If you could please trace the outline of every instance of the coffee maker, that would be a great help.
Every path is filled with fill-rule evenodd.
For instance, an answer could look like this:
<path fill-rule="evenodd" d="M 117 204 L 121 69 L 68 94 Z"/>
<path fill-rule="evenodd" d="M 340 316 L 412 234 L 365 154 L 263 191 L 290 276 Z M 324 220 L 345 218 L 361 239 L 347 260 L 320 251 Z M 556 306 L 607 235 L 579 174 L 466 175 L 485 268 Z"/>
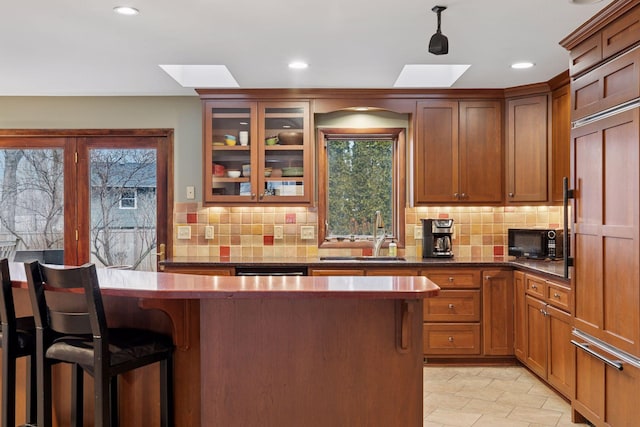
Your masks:
<path fill-rule="evenodd" d="M 452 247 L 453 219 L 422 219 L 423 229 L 423 258 L 449 258 L 453 257 Z"/>

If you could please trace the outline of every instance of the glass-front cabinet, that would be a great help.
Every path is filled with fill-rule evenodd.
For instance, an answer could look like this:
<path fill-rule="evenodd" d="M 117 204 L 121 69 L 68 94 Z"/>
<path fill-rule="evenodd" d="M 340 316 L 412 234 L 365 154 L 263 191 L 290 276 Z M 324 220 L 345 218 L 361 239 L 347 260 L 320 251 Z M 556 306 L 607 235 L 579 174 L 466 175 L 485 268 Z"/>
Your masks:
<path fill-rule="evenodd" d="M 204 204 L 270 204 L 274 205 L 290 203 L 304 204 L 312 202 L 313 188 L 312 150 L 311 146 L 309 101 L 279 102 L 246 101 L 204 101 Z"/>

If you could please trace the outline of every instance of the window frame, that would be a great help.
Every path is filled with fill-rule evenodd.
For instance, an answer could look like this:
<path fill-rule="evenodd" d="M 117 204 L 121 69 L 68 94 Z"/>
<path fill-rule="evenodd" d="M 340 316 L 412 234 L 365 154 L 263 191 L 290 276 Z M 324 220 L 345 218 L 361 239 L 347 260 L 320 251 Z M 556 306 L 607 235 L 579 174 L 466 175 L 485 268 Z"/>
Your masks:
<path fill-rule="evenodd" d="M 119 205 L 119 209 L 124 210 L 133 210 L 137 209 L 138 195 L 138 189 L 136 188 L 123 188 L 121 196 L 120 194 Z M 123 206 L 123 199 L 126 200 L 133 200 L 133 206 Z M 125 193 L 127 193 L 129 192 L 133 193 L 132 197 L 125 197 Z"/>
<path fill-rule="evenodd" d="M 347 239 L 341 242 L 333 239 L 329 241 L 326 232 L 326 227 L 328 203 L 328 165 L 326 145 L 326 139 L 348 139 L 352 137 L 372 139 L 392 138 L 394 142 L 392 174 L 393 178 L 393 192 L 392 196 L 393 218 L 393 223 L 392 227 L 387 226 L 393 235 L 384 242 L 383 247 L 387 247 L 391 239 L 395 240 L 399 248 L 405 248 L 405 220 L 404 209 L 406 205 L 406 128 L 317 128 L 318 182 L 318 248 L 371 248 L 373 243 L 371 240 L 351 242 Z"/>

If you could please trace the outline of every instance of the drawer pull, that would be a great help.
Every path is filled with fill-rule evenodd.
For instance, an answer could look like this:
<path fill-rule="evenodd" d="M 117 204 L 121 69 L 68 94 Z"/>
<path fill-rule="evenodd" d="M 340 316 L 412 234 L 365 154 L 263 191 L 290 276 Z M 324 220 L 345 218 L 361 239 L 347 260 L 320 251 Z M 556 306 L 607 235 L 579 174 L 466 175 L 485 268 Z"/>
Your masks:
<path fill-rule="evenodd" d="M 537 285 L 531 285 L 531 289 L 536 290 L 538 289 Z"/>
<path fill-rule="evenodd" d="M 453 336 L 449 336 L 448 339 L 449 342 L 453 342 L 454 340 Z"/>
<path fill-rule="evenodd" d="M 449 304 L 448 307 L 450 309 L 454 309 L 454 304 Z"/>
<path fill-rule="evenodd" d="M 570 343 L 592 356 L 610 366 L 618 370 L 619 371 L 623 371 L 623 366 L 621 362 L 617 361 L 612 361 L 605 357 L 590 349 L 588 343 L 579 343 L 572 339 Z"/>
<path fill-rule="evenodd" d="M 560 298 L 560 294 L 556 292 L 555 292 L 553 296 L 554 296 L 554 297 L 559 299 Z"/>
<path fill-rule="evenodd" d="M 449 277 L 448 280 L 449 282 L 453 282 L 454 280 L 454 278 L 453 277 Z"/>

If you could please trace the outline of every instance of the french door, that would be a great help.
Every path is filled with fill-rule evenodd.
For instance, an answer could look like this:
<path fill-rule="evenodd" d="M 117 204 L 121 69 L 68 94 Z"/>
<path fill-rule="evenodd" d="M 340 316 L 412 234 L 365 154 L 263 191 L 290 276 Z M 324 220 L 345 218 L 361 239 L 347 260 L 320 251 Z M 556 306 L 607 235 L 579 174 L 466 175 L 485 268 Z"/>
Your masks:
<path fill-rule="evenodd" d="M 14 244 L 13 258 L 17 261 L 39 259 L 44 262 L 78 265 L 88 262 L 95 263 L 97 267 L 112 267 L 151 271 L 157 270 L 157 263 L 170 241 L 170 218 L 173 203 L 170 182 L 172 178 L 172 130 L 159 130 L 91 131 L 34 131 L 28 130 L 0 131 L 0 243 Z"/>

